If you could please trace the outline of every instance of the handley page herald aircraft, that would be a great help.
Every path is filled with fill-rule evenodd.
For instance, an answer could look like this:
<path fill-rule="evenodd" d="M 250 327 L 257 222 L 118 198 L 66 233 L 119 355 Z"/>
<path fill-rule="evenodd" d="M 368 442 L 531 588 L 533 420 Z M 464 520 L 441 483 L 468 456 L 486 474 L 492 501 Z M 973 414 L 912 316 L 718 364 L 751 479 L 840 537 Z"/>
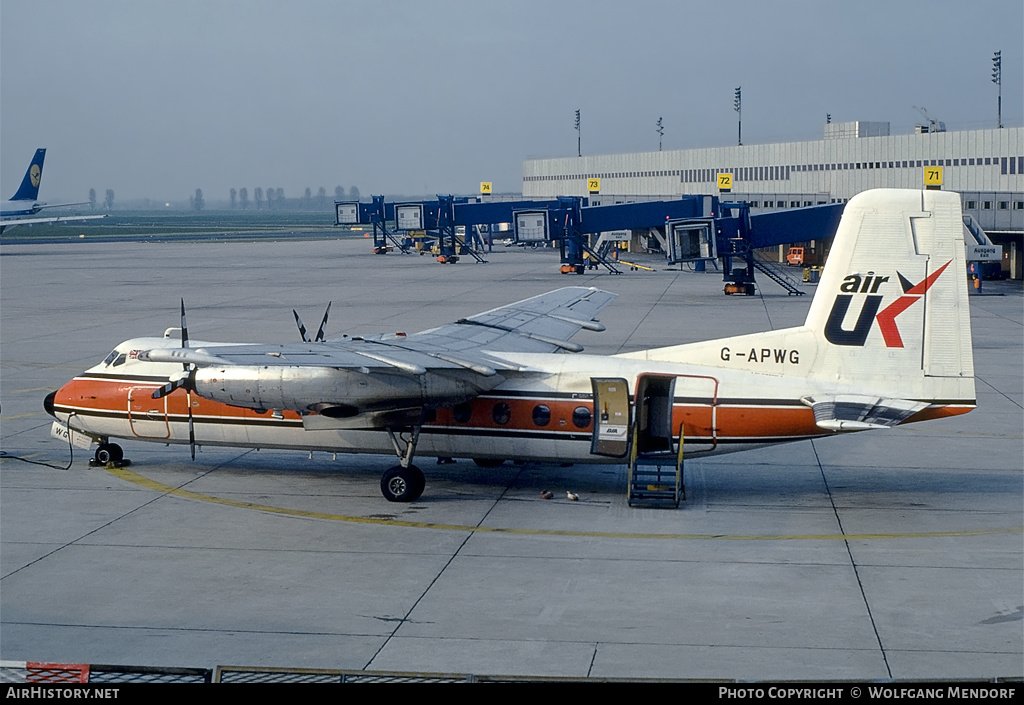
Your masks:
<path fill-rule="evenodd" d="M 731 451 L 967 413 L 976 404 L 960 196 L 940 191 L 874 190 L 858 195 L 848 203 L 804 326 L 610 356 L 558 354 L 582 349 L 568 339 L 580 329 L 603 330 L 594 318 L 615 296 L 597 289 L 567 287 L 417 334 L 323 340 L 323 326 L 313 342 L 276 345 L 228 344 L 188 341 L 182 304 L 182 338 L 137 338 L 121 343 L 100 363 L 47 397 L 43 406 L 56 417 L 55 436 L 69 428 L 98 444 L 96 459 L 105 462 L 123 455 L 111 437 L 193 445 L 200 444 L 377 454 L 394 450 L 401 462 L 385 473 L 380 484 L 387 500 L 414 501 L 424 489 L 424 476 L 412 463 L 414 453 L 475 459 L 482 465 L 504 459 L 624 463 L 631 450 L 672 452 L 674 438 L 684 434 L 687 456 Z"/>
<path fill-rule="evenodd" d="M 43 209 L 79 205 L 84 205 L 84 203 L 70 203 L 49 205 L 37 202 L 46 150 L 42 148 L 36 150 L 19 188 L 11 199 L 0 204 L 0 233 L 10 226 L 37 223 L 50 223 L 98 219 L 105 218 L 105 215 L 32 217 Z"/>

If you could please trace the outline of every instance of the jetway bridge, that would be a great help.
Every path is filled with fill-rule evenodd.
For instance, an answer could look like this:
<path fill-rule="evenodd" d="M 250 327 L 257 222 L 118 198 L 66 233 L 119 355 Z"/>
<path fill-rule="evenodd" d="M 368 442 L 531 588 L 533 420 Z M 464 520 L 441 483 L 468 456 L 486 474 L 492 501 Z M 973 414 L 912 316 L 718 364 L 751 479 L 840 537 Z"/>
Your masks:
<path fill-rule="evenodd" d="M 727 293 L 753 293 L 754 269 L 760 270 L 792 293 L 802 293 L 754 255 L 755 249 L 832 237 L 837 227 L 844 204 L 832 204 L 751 215 L 746 203 L 723 202 L 717 196 L 693 195 L 670 200 L 589 206 L 586 198 L 573 196 L 546 200 L 482 200 L 466 197 L 440 196 L 435 200 L 408 202 L 387 202 L 383 196 L 374 196 L 371 203 L 336 201 L 336 224 L 373 226 L 373 251 L 381 254 L 394 250 L 411 253 L 409 232 L 423 231 L 436 240 L 438 262 L 455 263 L 464 255 L 483 263 L 494 233 L 507 228 L 517 244 L 556 245 L 560 251 L 562 272 L 582 273 L 589 267 L 604 266 L 610 273 L 620 273 L 607 243 L 627 238 L 631 232 L 646 231 L 660 242 L 669 264 L 722 260 Z"/>

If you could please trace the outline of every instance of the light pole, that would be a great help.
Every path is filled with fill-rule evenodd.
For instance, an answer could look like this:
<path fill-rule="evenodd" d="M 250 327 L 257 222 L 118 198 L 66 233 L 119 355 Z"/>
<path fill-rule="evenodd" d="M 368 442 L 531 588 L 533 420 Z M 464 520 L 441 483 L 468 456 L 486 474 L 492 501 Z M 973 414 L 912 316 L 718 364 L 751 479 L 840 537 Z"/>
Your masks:
<path fill-rule="evenodd" d="M 659 117 L 656 123 L 656 131 L 659 136 L 659 151 L 662 151 L 662 138 L 664 130 L 663 125 L 663 121 L 662 117 Z"/>
<path fill-rule="evenodd" d="M 742 147 L 742 129 L 741 94 L 741 87 L 737 87 L 734 92 L 734 109 L 738 114 L 738 145 Z"/>
<path fill-rule="evenodd" d="M 580 116 L 580 111 L 578 108 L 575 112 L 575 129 L 578 133 L 578 157 L 581 157 L 581 138 L 580 123 L 581 123 Z"/>
<path fill-rule="evenodd" d="M 1001 119 L 1001 51 L 996 51 L 993 56 L 992 63 L 993 61 L 992 82 L 996 84 L 998 88 L 997 109 L 997 120 L 998 128 L 1002 129 L 1003 125 Z"/>

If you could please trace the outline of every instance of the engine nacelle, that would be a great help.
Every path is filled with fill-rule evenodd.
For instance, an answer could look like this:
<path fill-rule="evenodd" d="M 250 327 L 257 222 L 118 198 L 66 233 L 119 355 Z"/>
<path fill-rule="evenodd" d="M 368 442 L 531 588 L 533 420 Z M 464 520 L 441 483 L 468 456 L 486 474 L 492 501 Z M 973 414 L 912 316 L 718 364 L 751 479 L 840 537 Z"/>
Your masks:
<path fill-rule="evenodd" d="M 420 375 L 414 375 L 377 370 L 369 373 L 354 370 L 306 366 L 241 366 L 211 367 L 199 368 L 194 374 L 194 391 L 202 397 L 234 406 L 260 410 L 277 409 L 303 412 L 314 411 L 336 417 L 349 416 L 376 409 L 415 406 L 433 408 L 457 404 L 474 397 L 483 390 L 475 382 L 484 381 L 478 376 L 460 371 L 430 372 Z M 500 379 L 486 378 L 486 387 L 496 386 Z"/>

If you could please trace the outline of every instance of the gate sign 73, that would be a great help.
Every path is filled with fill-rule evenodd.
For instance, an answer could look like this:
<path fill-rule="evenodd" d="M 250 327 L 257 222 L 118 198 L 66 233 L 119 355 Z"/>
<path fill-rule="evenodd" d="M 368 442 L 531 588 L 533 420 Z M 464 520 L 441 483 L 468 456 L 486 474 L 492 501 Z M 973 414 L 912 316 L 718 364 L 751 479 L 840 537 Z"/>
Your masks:
<path fill-rule="evenodd" d="M 588 178 L 587 182 L 588 186 L 588 191 L 591 193 L 600 193 L 600 178 Z"/>

